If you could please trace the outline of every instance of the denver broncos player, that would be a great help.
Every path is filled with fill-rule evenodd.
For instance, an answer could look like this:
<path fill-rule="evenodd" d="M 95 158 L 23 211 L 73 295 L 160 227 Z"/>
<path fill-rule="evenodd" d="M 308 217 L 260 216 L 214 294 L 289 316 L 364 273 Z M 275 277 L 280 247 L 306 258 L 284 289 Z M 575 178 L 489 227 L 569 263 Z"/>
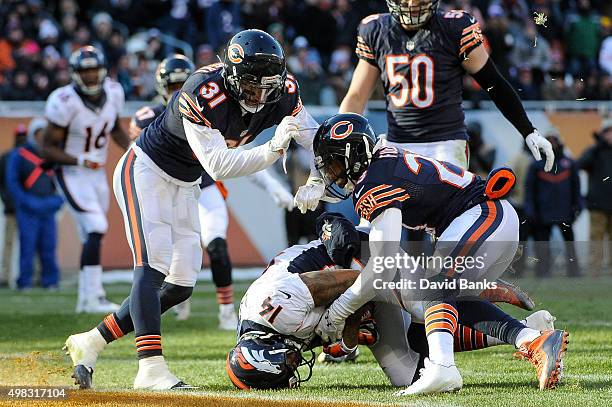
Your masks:
<path fill-rule="evenodd" d="M 229 221 L 227 206 L 225 202 L 226 191 L 221 181 L 215 182 L 204 170 L 200 185 L 201 191 L 199 202 L 199 217 L 201 225 L 201 239 L 202 245 L 206 250 L 210 260 L 210 266 L 217 293 L 219 328 L 225 330 L 235 330 L 238 322 L 233 303 L 232 268 L 227 247 L 226 238 Z M 136 112 L 130 123 L 130 134 L 133 139 L 137 138 L 142 130 L 154 121 L 163 111 L 171 96 L 179 90 L 195 69 L 191 61 L 183 55 L 176 54 L 161 61 L 156 71 L 156 86 L 158 94 L 162 101 L 156 105 L 143 107 Z M 289 209 L 293 209 L 293 196 L 265 169 L 247 177 L 267 192 L 278 205 Z M 190 313 L 190 302 L 187 300 L 173 308 L 176 314 L 177 319 L 184 320 L 188 318 Z"/>
<path fill-rule="evenodd" d="M 356 212 L 371 223 L 369 246 L 372 258 L 393 258 L 398 254 L 402 225 L 409 228 L 429 230 L 437 236 L 434 257 L 442 259 L 463 259 L 467 256 L 482 260 L 482 264 L 458 273 L 452 266 L 438 265 L 420 272 L 431 281 L 439 283 L 461 279 L 471 282 L 482 279 L 494 280 L 505 271 L 513 259 L 518 243 L 518 218 L 512 206 L 503 198 L 513 186 L 515 175 L 508 169 L 493 170 L 486 183 L 478 177 L 450 163 L 437 160 L 408 151 L 381 145 L 367 120 L 358 114 L 338 114 L 326 120 L 319 129 L 314 140 L 316 163 L 330 191 L 337 197 L 353 197 Z M 427 290 L 417 299 L 424 302 L 424 319 L 429 355 L 419 380 L 400 393 L 410 395 L 452 391 L 462 388 L 462 378 L 454 363 L 453 338 L 459 317 L 456 303 L 457 293 L 448 286 L 439 290 Z M 335 340 L 341 336 L 343 321 L 376 295 L 374 280 L 392 281 L 397 269 L 387 265 L 375 273 L 370 261 L 354 283 L 327 309 L 317 329 L 323 340 Z M 543 332 L 515 330 L 509 341 L 532 356 L 537 368 L 540 389 L 554 387 L 558 379 L 560 364 L 568 334 L 561 330 Z"/>
<path fill-rule="evenodd" d="M 295 245 L 284 250 L 273 259 L 264 272 L 249 288 L 241 301 L 240 312 L 241 319 L 236 346 L 229 352 L 225 369 L 233 384 L 240 389 L 254 388 L 259 389 L 297 387 L 302 380 L 297 369 L 300 365 L 311 365 L 301 356 L 301 351 L 311 349 L 322 344 L 314 331 L 327 306 L 355 281 L 360 269 L 361 241 L 368 241 L 367 232 L 358 232 L 351 222 L 339 214 L 325 213 L 316 220 L 319 238 L 304 245 Z M 413 306 L 410 314 L 400 307 L 395 297 L 384 294 L 378 296 L 365 307 L 371 316 L 363 322 L 361 310 L 352 315 L 344 326 L 341 340 L 323 348 L 325 353 L 338 357 L 349 354 L 356 349 L 357 343 L 368 345 L 379 365 L 394 386 L 408 386 L 417 378 L 416 372 L 426 350 L 419 349 L 424 333 L 423 324 L 411 324 L 411 318 L 422 322 L 422 311 Z M 473 300 L 462 304 L 462 318 L 477 328 L 481 323 L 504 325 L 499 334 L 510 326 L 517 330 L 551 329 L 553 318 L 547 311 L 539 311 L 531 315 L 524 321 L 516 321 L 489 302 Z M 455 351 L 473 350 L 504 343 L 511 336 L 503 334 L 503 341 L 461 324 L 455 338 Z M 528 297 L 511 286 L 506 286 L 520 298 Z"/>
<path fill-rule="evenodd" d="M 110 136 L 121 148 L 128 149 L 130 142 L 129 137 L 119 124 L 119 116 L 124 106 L 124 95 L 122 87 L 116 82 L 107 77 L 103 54 L 93 46 L 84 46 L 75 51 L 70 58 L 73 83 L 57 89 L 50 94 L 45 107 L 45 115 L 49 123 L 44 134 L 43 153 L 48 161 L 58 164 L 57 182 L 70 207 L 70 211 L 76 222 L 83 245 L 81 257 L 76 312 L 88 312 L 99 313 L 116 311 L 119 306 L 107 301 L 102 284 L 102 268 L 100 260 L 102 239 L 108 228 L 106 215 L 109 202 L 108 182 L 104 168 L 106 161 Z"/>
<path fill-rule="evenodd" d="M 356 53 L 360 60 L 355 70 L 349 90 L 341 104 L 339 112 L 362 113 L 379 77 L 382 81 L 386 98 L 388 130 L 387 143 L 419 154 L 452 163 L 464 169 L 468 167 L 467 135 L 462 107 L 462 79 L 465 72 L 469 73 L 488 94 L 502 113 L 521 134 L 536 160 L 541 160 L 540 150 L 545 151 L 547 172 L 552 168 L 554 157 L 550 143 L 538 133 L 529 120 L 518 96 L 509 83 L 502 77 L 485 50 L 479 25 L 475 18 L 462 10 L 438 11 L 439 0 L 386 0 L 390 13 L 372 15 L 362 20 L 358 30 Z"/>
<path fill-rule="evenodd" d="M 98 353 L 108 343 L 134 328 L 139 367 L 134 383 L 136 389 L 168 390 L 187 386 L 171 373 L 162 354 L 160 313 L 190 297 L 202 262 L 198 213 L 199 185 L 203 169 L 215 180 L 249 175 L 270 166 L 283 155 L 292 139 L 310 151 L 317 124 L 301 105 L 297 82 L 287 75 L 284 51 L 279 43 L 267 33 L 257 30 L 245 30 L 237 34 L 229 41 L 223 63 L 200 68 L 188 78 L 181 90 L 173 95 L 163 113 L 142 131 L 137 140 L 119 162 L 114 173 L 114 191 L 124 218 L 126 233 L 134 257 L 134 277 L 131 292 L 118 311 L 109 316 L 98 328 L 67 338 L 66 347 L 73 360 L 77 382 L 90 386 L 93 367 Z M 298 207 L 314 208 L 325 192 L 320 175 L 317 180 L 298 189 L 295 200 Z M 271 140 L 249 150 L 235 148 L 252 142 L 264 129 L 278 125 Z M 313 178 L 319 175 L 313 167 Z"/>

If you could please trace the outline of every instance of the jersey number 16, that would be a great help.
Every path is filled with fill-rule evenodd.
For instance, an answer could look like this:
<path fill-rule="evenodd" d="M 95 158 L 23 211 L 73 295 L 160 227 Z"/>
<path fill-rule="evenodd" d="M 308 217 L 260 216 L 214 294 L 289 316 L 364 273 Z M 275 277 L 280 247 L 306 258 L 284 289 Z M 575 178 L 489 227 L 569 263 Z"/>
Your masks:
<path fill-rule="evenodd" d="M 433 87 L 434 73 L 434 61 L 428 56 L 423 54 L 414 56 L 411 60 L 410 55 L 404 54 L 400 55 L 386 55 L 386 73 L 389 79 L 389 89 L 399 85 L 399 93 L 390 95 L 391 100 L 395 107 L 402 107 L 407 105 L 411 102 L 416 108 L 425 108 L 430 106 L 434 100 L 434 91 Z M 396 71 L 399 67 L 405 65 L 409 65 L 406 75 Z"/>

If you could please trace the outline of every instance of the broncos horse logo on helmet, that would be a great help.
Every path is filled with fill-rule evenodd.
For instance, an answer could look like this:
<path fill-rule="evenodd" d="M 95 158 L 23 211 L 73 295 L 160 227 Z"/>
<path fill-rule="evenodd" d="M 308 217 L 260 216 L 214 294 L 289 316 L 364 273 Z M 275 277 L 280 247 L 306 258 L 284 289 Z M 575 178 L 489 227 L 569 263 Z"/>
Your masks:
<path fill-rule="evenodd" d="M 232 97 L 238 100 L 243 109 L 251 113 L 255 113 L 261 110 L 265 105 L 277 102 L 283 95 L 285 91 L 285 82 L 287 75 L 285 55 L 281 45 L 270 35 L 262 30 L 250 29 L 237 33 L 229 42 L 225 54 L 223 76 L 225 80 L 227 89 Z"/>
<path fill-rule="evenodd" d="M 378 139 L 367 119 L 359 114 L 348 113 L 334 115 L 323 122 L 315 135 L 313 142 L 316 168 L 321 172 L 326 184 L 326 200 L 332 202 L 349 198 L 356 183 L 369 166 L 375 145 Z M 346 129 L 342 133 L 338 133 L 340 127 Z"/>
<path fill-rule="evenodd" d="M 396 21 L 398 21 L 406 30 L 415 30 L 426 24 L 436 11 L 439 4 L 439 0 L 386 0 L 387 5 L 390 13 Z"/>
<path fill-rule="evenodd" d="M 190 59 L 183 55 L 176 54 L 161 61 L 156 71 L 155 77 L 156 81 L 156 88 L 159 95 L 163 97 L 163 98 L 166 103 L 174 91 L 179 89 L 182 85 L 193 72 L 195 68 Z"/>
<path fill-rule="evenodd" d="M 71 54 L 69 61 L 71 72 L 71 76 L 77 88 L 82 94 L 90 96 L 98 96 L 102 91 L 102 86 L 107 73 L 104 56 L 102 52 L 93 46 L 88 45 L 79 48 Z"/>
<path fill-rule="evenodd" d="M 301 354 L 300 345 L 295 341 L 280 334 L 260 331 L 248 331 L 241 336 L 237 344 L 228 354 L 226 364 L 226 371 L 231 381 L 237 388 L 245 390 L 252 389 L 270 389 L 297 388 L 301 383 L 310 379 L 314 362 L 314 354 L 311 350 L 312 356 L 309 360 L 305 360 Z M 297 368 L 304 365 L 309 366 L 309 372 L 306 379 L 301 379 Z"/>

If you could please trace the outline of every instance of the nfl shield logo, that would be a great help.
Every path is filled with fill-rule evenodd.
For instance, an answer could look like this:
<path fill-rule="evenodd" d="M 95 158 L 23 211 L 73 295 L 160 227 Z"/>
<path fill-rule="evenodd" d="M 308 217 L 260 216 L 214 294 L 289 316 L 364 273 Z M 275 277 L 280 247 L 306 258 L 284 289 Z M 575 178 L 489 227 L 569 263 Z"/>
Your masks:
<path fill-rule="evenodd" d="M 406 49 L 409 51 L 413 51 L 415 47 L 415 42 L 413 41 L 407 41 L 406 45 Z"/>

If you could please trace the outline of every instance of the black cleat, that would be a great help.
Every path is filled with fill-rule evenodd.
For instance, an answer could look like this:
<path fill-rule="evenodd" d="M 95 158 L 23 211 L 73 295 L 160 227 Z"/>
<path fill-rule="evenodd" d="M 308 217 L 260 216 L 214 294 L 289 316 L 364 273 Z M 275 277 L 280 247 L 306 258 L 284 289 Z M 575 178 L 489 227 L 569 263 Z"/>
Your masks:
<path fill-rule="evenodd" d="M 199 388 L 196 386 L 190 385 L 183 382 L 184 381 L 180 381 L 174 385 L 169 389 L 173 391 L 193 390 L 197 390 Z"/>
<path fill-rule="evenodd" d="M 71 377 L 75 379 L 75 384 L 79 385 L 79 389 L 91 389 L 93 380 L 92 378 L 93 374 L 93 369 L 87 367 L 83 365 L 78 365 L 74 367 L 74 371 Z"/>

